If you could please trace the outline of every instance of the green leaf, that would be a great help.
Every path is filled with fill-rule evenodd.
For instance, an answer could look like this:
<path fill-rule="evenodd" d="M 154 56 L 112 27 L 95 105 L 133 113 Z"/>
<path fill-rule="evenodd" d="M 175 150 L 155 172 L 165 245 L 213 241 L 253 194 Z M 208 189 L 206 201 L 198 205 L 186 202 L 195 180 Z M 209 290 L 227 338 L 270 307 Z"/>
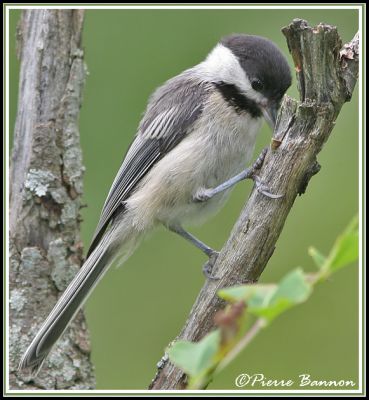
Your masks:
<path fill-rule="evenodd" d="M 301 269 L 299 267 L 283 278 L 279 285 L 268 285 L 254 284 L 232 287 L 220 290 L 218 294 L 221 298 L 233 302 L 243 300 L 247 303 L 249 312 L 255 315 L 262 317 L 270 322 L 281 313 L 294 305 L 302 302 L 306 300 L 310 294 L 312 289 Z"/>
<path fill-rule="evenodd" d="M 243 285 L 230 287 L 222 289 L 218 291 L 218 296 L 223 299 L 230 302 L 235 302 L 243 300 L 249 304 L 250 301 L 260 302 L 265 296 L 276 288 L 275 284 L 251 284 L 247 285 Z"/>
<path fill-rule="evenodd" d="M 284 277 L 278 286 L 267 296 L 259 304 L 255 303 L 249 302 L 249 312 L 265 319 L 270 322 L 279 315 L 286 310 L 297 304 L 304 302 L 308 298 L 311 293 L 312 289 L 311 285 L 307 282 L 305 276 L 300 268 L 297 268 Z"/>
<path fill-rule="evenodd" d="M 314 247 L 310 247 L 308 250 L 308 254 L 312 257 L 317 266 L 321 269 L 324 265 L 327 259 L 328 258 L 321 253 L 315 248 Z"/>
<path fill-rule="evenodd" d="M 196 343 L 181 340 L 176 342 L 167 350 L 170 360 L 192 377 L 194 377 L 205 374 L 207 370 L 213 366 L 214 358 L 218 350 L 220 343 L 220 334 L 219 330 L 215 330 L 207 335 L 200 341 Z"/>
<path fill-rule="evenodd" d="M 353 219 L 347 228 L 337 239 L 328 257 L 324 270 L 328 272 L 333 272 L 349 264 L 350 264 L 358 259 L 359 243 L 358 220 L 357 216 L 353 218 Z"/>

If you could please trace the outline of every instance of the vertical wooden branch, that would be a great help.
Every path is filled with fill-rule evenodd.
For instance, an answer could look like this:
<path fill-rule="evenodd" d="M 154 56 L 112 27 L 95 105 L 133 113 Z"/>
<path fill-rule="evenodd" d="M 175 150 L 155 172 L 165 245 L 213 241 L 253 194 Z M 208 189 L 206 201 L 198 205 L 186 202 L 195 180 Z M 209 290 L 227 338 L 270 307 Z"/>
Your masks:
<path fill-rule="evenodd" d="M 343 104 L 350 99 L 358 76 L 359 46 L 359 38 L 357 34 L 351 42 L 343 46 L 336 28 L 330 25 L 320 24 L 313 28 L 301 20 L 295 20 L 282 30 L 287 40 L 296 68 L 300 98 L 299 102 L 286 96 L 280 111 L 272 143 L 259 176 L 266 183 L 273 193 L 284 193 L 284 197 L 276 200 L 268 198 L 254 190 L 251 195 L 218 258 L 212 272 L 221 278 L 217 281 L 207 281 L 201 290 L 178 338 L 197 342 L 214 327 L 214 315 L 218 309 L 225 306 L 216 293 L 221 288 L 258 280 L 272 254 L 287 217 L 298 195 L 304 193 L 310 178 L 321 169 L 317 161 L 317 156 L 330 134 Z M 184 389 L 186 385 L 186 375 L 164 357 L 149 389 Z"/>
<path fill-rule="evenodd" d="M 16 371 L 21 356 L 59 296 L 81 265 L 82 255 L 82 246 L 79 235 L 80 223 L 79 211 L 81 206 L 83 165 L 79 139 L 78 120 L 85 74 L 81 37 L 84 14 L 82 10 L 39 10 L 24 10 L 19 25 L 19 55 L 21 64 L 18 105 L 10 172 L 10 215 L 9 340 L 10 347 L 9 362 L 10 389 L 89 389 L 94 387 L 94 373 L 89 358 L 90 349 L 89 338 L 84 316 L 81 312 L 52 352 L 38 376 L 32 382 Z"/>

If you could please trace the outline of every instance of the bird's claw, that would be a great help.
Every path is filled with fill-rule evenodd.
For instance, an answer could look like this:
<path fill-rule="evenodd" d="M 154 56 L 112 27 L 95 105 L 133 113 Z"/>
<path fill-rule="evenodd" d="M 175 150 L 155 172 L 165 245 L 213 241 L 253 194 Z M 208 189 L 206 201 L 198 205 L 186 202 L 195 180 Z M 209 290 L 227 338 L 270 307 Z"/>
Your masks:
<path fill-rule="evenodd" d="M 257 191 L 262 194 L 269 198 L 276 199 L 280 198 L 284 196 L 283 194 L 274 194 L 270 192 L 268 187 L 262 183 L 261 179 L 256 175 L 253 176 L 253 177 Z"/>
<path fill-rule="evenodd" d="M 212 196 L 211 194 L 211 190 L 207 189 L 200 189 L 194 196 L 194 198 L 193 198 L 195 202 L 205 202 L 209 200 Z"/>
<path fill-rule="evenodd" d="M 212 275 L 212 271 L 215 263 L 219 254 L 219 252 L 215 251 L 209 256 L 209 260 L 203 265 L 202 270 L 205 277 L 211 280 L 219 280 L 220 278 L 216 276 Z"/>

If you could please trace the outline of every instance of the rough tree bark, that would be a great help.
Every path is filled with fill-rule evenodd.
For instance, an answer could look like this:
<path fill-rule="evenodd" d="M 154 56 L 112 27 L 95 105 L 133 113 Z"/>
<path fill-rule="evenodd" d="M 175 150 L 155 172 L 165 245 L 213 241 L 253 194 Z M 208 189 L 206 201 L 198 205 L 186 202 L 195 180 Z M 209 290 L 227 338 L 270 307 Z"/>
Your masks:
<path fill-rule="evenodd" d="M 350 100 L 358 76 L 359 38 L 357 34 L 351 42 L 343 46 L 335 27 L 323 24 L 311 27 L 303 20 L 295 20 L 287 27 L 283 28 L 296 69 L 300 101 L 295 100 L 286 96 L 280 111 L 274 135 L 265 161 L 259 176 L 271 189 L 271 193 L 285 193 L 284 197 L 276 200 L 268 198 L 254 190 L 234 227 L 229 239 L 223 248 L 214 266 L 213 274 L 221 278 L 217 281 L 207 280 L 200 292 L 185 324 L 177 339 L 197 341 L 207 334 L 214 326 L 213 318 L 216 311 L 225 305 L 215 294 L 220 288 L 257 281 L 273 253 L 277 241 L 289 212 L 297 196 L 305 192 L 309 179 L 321 169 L 316 159 L 333 128 L 337 117 L 343 104 Z M 159 366 L 158 372 L 150 385 L 150 389 L 184 389 L 186 384 L 186 375 L 164 357 Z"/>
<path fill-rule="evenodd" d="M 19 55 L 21 63 L 18 106 L 10 171 L 10 222 L 9 331 L 9 388 L 14 389 L 92 389 L 95 383 L 92 364 L 89 359 L 90 348 L 89 337 L 84 316 L 80 313 L 54 349 L 36 378 L 31 380 L 17 372 L 17 366 L 24 351 L 61 293 L 81 265 L 82 257 L 82 247 L 79 235 L 80 222 L 79 211 L 81 206 L 83 165 L 79 140 L 78 119 L 85 76 L 85 68 L 81 46 L 81 37 L 84 14 L 82 10 L 41 10 L 24 10 L 18 27 Z"/>

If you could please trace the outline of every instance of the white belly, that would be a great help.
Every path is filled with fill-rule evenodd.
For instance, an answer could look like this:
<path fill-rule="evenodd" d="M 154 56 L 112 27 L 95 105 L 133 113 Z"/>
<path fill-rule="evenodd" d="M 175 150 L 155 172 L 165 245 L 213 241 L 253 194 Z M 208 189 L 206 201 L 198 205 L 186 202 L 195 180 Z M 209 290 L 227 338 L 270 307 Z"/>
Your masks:
<path fill-rule="evenodd" d="M 199 120 L 192 132 L 167 155 L 157 163 L 143 180 L 138 189 L 127 202 L 128 209 L 137 210 L 137 225 L 145 226 L 149 223 L 161 222 L 167 225 L 178 223 L 183 224 L 200 223 L 218 211 L 227 198 L 229 191 L 218 194 L 208 201 L 203 203 L 193 202 L 193 197 L 200 188 L 213 188 L 240 172 L 247 167 L 253 153 L 256 137 L 261 125 L 261 119 L 252 119 L 246 113 L 238 114 L 223 101 L 220 94 L 214 92 L 212 105 L 217 104 L 217 107 L 212 106 L 211 110 L 205 107 L 203 114 L 207 116 L 207 120 Z"/>

